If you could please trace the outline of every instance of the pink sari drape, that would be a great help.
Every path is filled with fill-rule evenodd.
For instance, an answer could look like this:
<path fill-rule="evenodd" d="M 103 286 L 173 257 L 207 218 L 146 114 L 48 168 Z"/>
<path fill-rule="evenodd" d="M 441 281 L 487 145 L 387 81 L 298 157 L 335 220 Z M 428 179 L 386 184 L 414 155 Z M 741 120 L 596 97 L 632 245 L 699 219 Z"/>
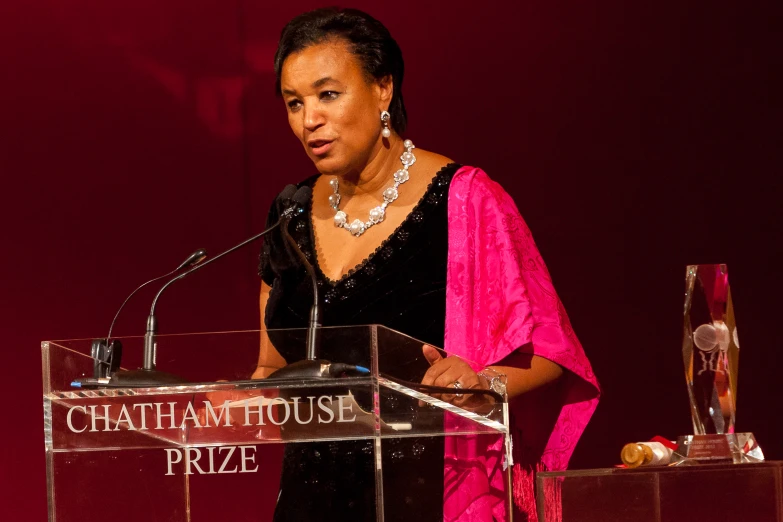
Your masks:
<path fill-rule="evenodd" d="M 497 363 L 516 350 L 547 358 L 568 370 L 557 384 L 516 398 L 511 404 L 514 450 L 513 497 L 522 521 L 536 521 L 533 481 L 534 471 L 565 469 L 574 448 L 598 402 L 599 388 L 591 367 L 573 330 L 528 228 L 509 195 L 480 169 L 462 166 L 453 177 L 448 198 L 448 236 L 447 303 L 445 347 L 447 352 L 486 366 Z M 503 445 L 497 437 L 480 436 L 467 440 L 447 437 L 445 461 L 444 521 L 491 522 L 494 518 L 503 522 L 509 517 L 501 500 L 507 496 L 503 470 Z"/>

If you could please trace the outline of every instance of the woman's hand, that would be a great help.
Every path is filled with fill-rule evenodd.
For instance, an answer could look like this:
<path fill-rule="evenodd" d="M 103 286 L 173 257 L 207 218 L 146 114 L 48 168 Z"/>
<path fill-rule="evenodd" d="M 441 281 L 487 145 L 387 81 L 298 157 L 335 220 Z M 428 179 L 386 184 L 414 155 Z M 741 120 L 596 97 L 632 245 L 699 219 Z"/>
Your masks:
<path fill-rule="evenodd" d="M 431 366 L 422 380 L 422 384 L 427 385 L 459 389 L 483 388 L 483 382 L 468 364 L 463 360 L 456 356 L 444 358 L 436 348 L 428 345 L 423 345 L 423 354 Z M 432 394 L 432 396 L 461 407 L 486 402 L 486 397 L 479 394 Z"/>

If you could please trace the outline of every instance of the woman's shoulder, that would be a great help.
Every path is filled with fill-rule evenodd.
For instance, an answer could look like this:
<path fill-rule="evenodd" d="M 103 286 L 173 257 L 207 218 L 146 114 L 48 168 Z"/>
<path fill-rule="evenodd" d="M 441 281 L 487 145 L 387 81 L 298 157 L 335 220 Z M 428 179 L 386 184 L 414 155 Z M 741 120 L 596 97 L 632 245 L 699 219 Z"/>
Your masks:
<path fill-rule="evenodd" d="M 499 183 L 491 179 L 489 175 L 482 169 L 474 166 L 461 164 L 446 156 L 430 151 L 420 150 L 416 160 L 425 165 L 426 170 L 431 171 L 435 176 L 451 166 L 456 167 L 450 182 L 450 194 L 457 195 L 460 199 L 489 200 L 499 202 L 508 199 L 508 195 Z"/>
<path fill-rule="evenodd" d="M 446 156 L 437 153 L 432 151 L 416 148 L 415 147 L 413 151 L 417 158 L 417 161 L 421 161 L 423 163 L 427 163 L 433 165 L 443 165 L 451 163 L 454 163 L 454 160 Z"/>
<path fill-rule="evenodd" d="M 414 167 L 419 174 L 423 174 L 425 179 L 430 180 L 435 178 L 450 166 L 455 165 L 455 162 L 450 158 L 434 152 L 422 149 L 415 148 L 413 152 L 416 158 L 416 167 Z"/>

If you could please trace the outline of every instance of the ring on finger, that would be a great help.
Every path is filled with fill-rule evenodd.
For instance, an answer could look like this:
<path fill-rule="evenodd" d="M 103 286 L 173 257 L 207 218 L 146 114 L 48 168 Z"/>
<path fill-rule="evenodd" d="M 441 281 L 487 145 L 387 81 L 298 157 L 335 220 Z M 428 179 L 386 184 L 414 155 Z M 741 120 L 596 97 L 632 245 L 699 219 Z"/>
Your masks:
<path fill-rule="evenodd" d="M 452 383 L 452 387 L 456 389 L 462 389 L 463 387 L 462 383 L 459 382 L 459 381 L 455 381 Z"/>

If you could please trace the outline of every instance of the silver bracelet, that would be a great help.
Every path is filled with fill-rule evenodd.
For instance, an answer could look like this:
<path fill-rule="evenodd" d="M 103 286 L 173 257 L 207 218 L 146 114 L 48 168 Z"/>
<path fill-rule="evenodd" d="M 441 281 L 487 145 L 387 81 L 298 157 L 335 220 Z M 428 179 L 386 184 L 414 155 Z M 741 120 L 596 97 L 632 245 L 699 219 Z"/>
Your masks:
<path fill-rule="evenodd" d="M 504 400 L 507 400 L 507 375 L 500 372 L 492 368 L 487 367 L 476 374 L 485 381 L 486 387 L 502 396 Z"/>

